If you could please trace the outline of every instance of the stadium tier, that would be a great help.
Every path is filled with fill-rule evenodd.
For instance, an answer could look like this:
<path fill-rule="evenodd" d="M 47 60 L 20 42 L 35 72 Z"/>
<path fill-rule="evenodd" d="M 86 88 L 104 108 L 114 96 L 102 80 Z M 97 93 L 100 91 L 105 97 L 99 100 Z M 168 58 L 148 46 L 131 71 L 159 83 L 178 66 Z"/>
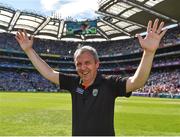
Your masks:
<path fill-rule="evenodd" d="M 84 45 L 90 45 L 97 49 L 100 56 L 101 63 L 100 65 L 99 72 L 105 74 L 120 74 L 124 76 L 130 76 L 136 69 L 140 61 L 142 54 L 142 50 L 139 45 L 137 39 L 120 40 L 116 41 L 92 42 L 84 42 L 56 41 L 44 39 L 35 39 L 34 48 L 38 53 L 50 66 L 59 71 L 67 73 L 76 73 L 75 68 L 73 61 L 73 53 L 79 46 Z M 0 36 L 0 90 L 5 91 L 39 91 L 56 92 L 60 91 L 59 86 L 51 83 L 43 78 L 34 68 L 32 64 L 22 50 L 16 41 L 13 34 L 1 33 Z M 173 93 L 170 95 L 176 94 L 180 94 L 180 45 L 179 47 L 180 39 L 180 31 L 179 27 L 175 27 L 177 28 L 170 29 L 162 41 L 160 47 L 157 51 L 153 64 L 152 72 L 150 78 L 144 88 L 140 89 L 135 92 L 135 95 L 139 93 L 149 93 L 145 95 L 151 96 L 155 96 L 155 94 L 151 95 L 152 92 L 155 93 L 154 90 L 158 90 L 159 93 L 167 92 Z"/>

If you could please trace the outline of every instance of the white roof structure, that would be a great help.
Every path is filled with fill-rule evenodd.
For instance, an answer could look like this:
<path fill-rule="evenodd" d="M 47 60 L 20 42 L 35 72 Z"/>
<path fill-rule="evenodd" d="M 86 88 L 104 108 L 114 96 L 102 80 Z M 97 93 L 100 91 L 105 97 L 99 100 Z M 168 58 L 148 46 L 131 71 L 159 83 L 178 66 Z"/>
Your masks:
<path fill-rule="evenodd" d="M 173 24 L 180 24 L 180 14 L 179 10 L 180 4 L 180 0 L 99 0 L 99 9 L 95 12 L 100 15 L 97 21 L 97 33 L 89 35 L 78 35 L 70 36 L 66 35 L 66 25 L 67 21 L 60 19 L 49 17 L 45 17 L 36 13 L 22 11 L 11 9 L 13 8 L 5 7 L 0 5 L 0 31 L 10 33 L 16 33 L 18 29 L 26 29 L 28 33 L 36 37 L 52 39 L 57 40 L 72 40 L 85 41 L 108 40 L 119 39 L 122 37 L 134 37 L 136 33 L 146 32 L 146 26 L 149 20 L 153 20 L 158 17 L 161 20 L 165 21 L 166 26 Z"/>

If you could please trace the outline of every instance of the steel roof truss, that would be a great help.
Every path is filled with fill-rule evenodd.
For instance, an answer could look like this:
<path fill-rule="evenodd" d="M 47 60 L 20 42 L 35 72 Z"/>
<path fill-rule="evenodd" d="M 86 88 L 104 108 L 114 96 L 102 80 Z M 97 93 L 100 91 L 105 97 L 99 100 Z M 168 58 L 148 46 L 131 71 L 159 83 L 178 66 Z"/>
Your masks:
<path fill-rule="evenodd" d="M 109 38 L 104 31 L 101 30 L 101 28 L 97 28 L 97 30 L 100 34 L 102 36 L 106 39 L 109 40 Z"/>
<path fill-rule="evenodd" d="M 114 25 L 102 19 L 101 20 L 101 21 L 108 25 L 109 26 L 110 26 L 116 30 L 118 30 L 120 32 L 124 33 L 126 35 L 130 36 L 130 33 L 127 32 L 117 26 Z"/>
<path fill-rule="evenodd" d="M 10 32 L 13 28 L 15 25 L 15 24 L 17 21 L 20 15 L 20 11 L 16 11 L 16 12 L 11 21 L 9 24 L 8 31 Z"/>
<path fill-rule="evenodd" d="M 147 7 L 142 6 L 134 3 L 128 0 L 121 0 L 135 7 L 137 7 L 152 14 L 158 16 L 167 20 L 169 20 L 175 23 L 179 22 L 178 21 L 167 16 L 157 12 Z"/>
<path fill-rule="evenodd" d="M 45 21 L 41 24 L 40 25 L 36 30 L 34 33 L 35 36 L 39 31 L 40 31 L 49 23 L 51 18 L 49 17 L 47 17 Z"/>

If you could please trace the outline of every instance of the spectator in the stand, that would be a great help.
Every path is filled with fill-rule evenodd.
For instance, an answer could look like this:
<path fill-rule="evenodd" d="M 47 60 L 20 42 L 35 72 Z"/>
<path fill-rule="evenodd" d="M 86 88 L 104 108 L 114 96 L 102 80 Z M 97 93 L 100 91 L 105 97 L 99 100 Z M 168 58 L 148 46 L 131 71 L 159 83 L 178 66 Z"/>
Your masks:
<path fill-rule="evenodd" d="M 108 41 L 94 42 L 84 42 L 82 43 L 87 43 L 85 44 L 90 45 L 96 49 L 100 57 L 101 56 L 115 56 L 125 54 L 129 54 L 139 52 L 143 50 L 140 47 L 139 49 L 139 44 L 137 39 L 127 39 L 125 40 Z M 68 56 L 72 57 L 74 52 L 77 47 L 77 42 L 76 42 L 68 41 L 57 41 L 44 39 L 40 39 L 36 38 L 34 44 L 34 49 L 37 53 L 41 53 L 56 54 L 63 56 Z M 4 48 L 10 50 L 22 51 L 20 47 L 18 46 L 17 45 L 13 34 L 7 33 L 0 33 L 0 48 Z M 178 27 L 173 28 L 169 29 L 162 41 L 162 44 L 161 42 L 160 47 L 164 47 L 171 46 L 175 41 L 175 43 L 179 43 L 180 38 L 179 36 L 180 28 Z M 80 44 L 83 42 L 78 42 Z"/>
<path fill-rule="evenodd" d="M 101 75 L 97 72 L 99 65 L 99 61 L 97 53 L 95 49 L 89 46 L 82 47 L 76 50 L 74 54 L 74 61 L 76 68 L 77 72 L 79 76 L 74 76 L 66 74 L 61 73 L 54 70 L 44 62 L 32 48 L 33 42 L 33 36 L 29 39 L 25 30 L 17 32 L 16 38 L 21 47 L 27 55 L 39 72 L 47 79 L 57 84 L 60 84 L 60 88 L 67 89 L 71 92 L 73 105 L 73 116 L 72 129 L 73 127 L 72 135 L 115 135 L 114 130 L 114 125 L 113 121 L 114 117 L 114 108 L 115 98 L 118 96 L 124 96 L 129 97 L 131 94 L 131 92 L 143 86 L 147 80 L 151 69 L 153 59 L 156 51 L 159 45 L 161 38 L 165 35 L 166 30 L 162 31 L 163 25 L 164 27 L 164 22 L 158 23 L 160 21 L 156 18 L 155 22 L 149 21 L 147 29 L 147 36 L 143 39 L 139 34 L 138 37 L 140 44 L 144 51 L 140 64 L 134 75 L 130 77 L 126 78 L 122 78 L 119 76 L 113 76 L 105 77 Z"/>
<path fill-rule="evenodd" d="M 137 92 L 142 93 L 149 93 L 147 92 L 154 94 L 156 93 L 153 91 L 158 91 L 158 93 L 162 93 L 175 94 L 179 93 L 180 89 L 180 71 L 177 69 L 173 71 L 168 70 L 160 71 L 152 73 L 145 87 L 141 89 L 137 90 Z"/>
<path fill-rule="evenodd" d="M 56 85 L 51 83 L 47 80 L 45 79 L 37 73 L 35 72 L 20 72 L 17 70 L 12 70 L 11 72 L 7 71 L 1 70 L 0 77 L 0 90 L 7 91 L 38 91 L 36 90 L 41 89 L 41 91 L 53 92 L 57 92 L 59 90 L 59 86 Z"/>

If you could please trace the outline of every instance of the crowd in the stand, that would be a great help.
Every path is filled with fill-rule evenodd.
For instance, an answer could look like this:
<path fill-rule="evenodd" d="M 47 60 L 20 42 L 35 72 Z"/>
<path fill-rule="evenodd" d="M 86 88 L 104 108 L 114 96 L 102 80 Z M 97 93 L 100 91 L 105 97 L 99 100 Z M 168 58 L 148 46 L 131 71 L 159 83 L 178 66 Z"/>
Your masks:
<path fill-rule="evenodd" d="M 15 71 L 9 71 L 1 70 L 0 77 L 0 91 L 35 91 L 33 92 L 39 91 L 56 92 L 60 91 L 59 86 L 52 83 L 42 77 L 39 73 L 35 72 Z M 171 70 L 171 71 L 166 69 L 162 71 L 152 72 L 149 79 L 143 88 L 140 89 L 135 92 L 140 93 L 147 93 L 147 95 L 151 96 L 155 96 L 159 93 L 167 93 L 171 95 L 178 94 L 180 94 L 180 71 L 179 69 Z M 122 76 L 129 76 L 132 74 L 126 74 Z"/>
<path fill-rule="evenodd" d="M 49 81 L 44 79 L 40 74 L 34 71 L 10 70 L 12 71 L 4 70 L 0 70 L 0 91 L 41 91 L 56 92 L 60 91 L 59 86 L 49 82 Z M 161 92 L 170 94 L 173 97 L 174 94 L 180 94 L 180 70 L 176 69 L 171 70 L 166 69 L 162 69 L 161 71 L 152 72 L 149 79 L 144 88 L 139 89 L 136 93 L 145 93 L 150 96 L 155 96 Z M 117 55 L 121 55 L 130 54 L 138 52 L 142 50 L 139 46 L 137 39 L 114 41 L 94 42 L 85 43 L 96 48 L 98 52 L 101 57 Z M 55 54 L 59 55 L 62 57 L 72 56 L 74 52 L 82 43 L 77 44 L 77 42 L 60 41 L 46 40 L 35 39 L 35 43 L 34 43 L 33 47 L 38 53 Z M 10 51 L 18 51 L 23 52 L 13 36 L 15 35 L 4 33 L 0 33 L 0 49 L 4 49 Z M 100 69 L 110 69 L 113 71 L 118 71 L 122 68 L 129 69 L 129 70 L 134 68 L 136 69 L 139 63 L 138 61 L 134 62 L 133 61 L 129 63 L 128 61 L 123 62 L 119 63 L 107 63 L 106 61 L 102 61 L 104 62 L 100 65 Z M 161 43 L 159 47 L 170 46 L 180 42 L 180 29 L 175 28 L 167 32 Z M 153 67 L 166 66 L 177 64 L 180 64 L 180 58 L 172 57 L 163 58 L 154 60 Z M 11 64 L 3 58 L 0 58 L 0 67 L 32 67 L 31 63 L 26 61 L 20 63 L 16 61 L 11 61 Z M 53 68 L 68 69 L 75 69 L 74 65 L 67 63 L 61 64 L 56 62 L 51 64 Z M 124 75 L 130 75 L 129 73 Z"/>
<path fill-rule="evenodd" d="M 109 70 L 113 71 L 126 70 L 136 70 L 139 64 L 140 60 L 139 60 L 135 62 L 129 62 L 131 61 L 125 62 L 119 62 L 118 64 L 118 60 L 116 63 L 107 63 L 105 62 L 101 63 L 99 69 L 102 70 Z M 172 57 L 167 58 L 155 59 L 153 63 L 153 67 L 159 67 L 170 66 L 180 64 L 180 58 L 177 58 L 172 56 Z M 33 66 L 31 62 L 24 61 L 18 62 L 16 61 L 18 60 L 14 60 L 8 61 L 10 60 L 2 59 L 0 57 L 0 66 L 7 67 L 28 67 L 33 68 Z M 61 62 L 57 63 L 48 62 L 49 65 L 53 68 L 58 69 L 70 69 L 75 70 L 75 66 L 73 62 L 65 63 Z"/>
<path fill-rule="evenodd" d="M 169 46 L 171 43 L 173 45 L 177 43 L 180 43 L 180 28 L 178 27 L 174 29 L 173 29 L 167 33 L 170 33 L 166 35 L 165 36 L 162 41 L 162 44 L 160 45 L 165 46 Z"/>
<path fill-rule="evenodd" d="M 131 69 L 129 70 L 133 69 L 137 69 L 137 68 L 139 64 L 140 60 L 139 60 L 135 62 L 129 62 L 131 61 L 118 63 L 106 63 L 100 64 L 100 69 L 111 69 L 113 72 L 113 70 L 116 71 L 114 70 L 118 71 L 120 69 L 124 70 L 124 69 L 128 70 Z M 180 58 L 172 57 L 167 58 L 155 59 L 153 62 L 153 67 L 168 66 L 179 64 L 180 64 Z"/>
<path fill-rule="evenodd" d="M 127 40 L 112 41 L 92 42 L 82 42 L 84 43 L 94 47 L 99 52 L 97 53 L 101 56 L 108 56 L 125 54 L 129 54 L 138 52 L 142 50 L 139 45 L 139 43 L 137 39 L 125 39 Z M 38 53 L 55 54 L 63 56 L 72 56 L 77 47 L 81 45 L 82 44 L 80 41 L 78 45 L 77 42 L 63 41 L 59 42 L 57 39 L 57 41 L 51 40 L 44 40 L 36 39 L 35 37 L 34 45 L 33 47 Z M 11 50 L 22 51 L 15 38 L 14 35 L 5 33 L 1 34 L 0 32 L 0 49 L 6 49 Z M 161 47 L 166 46 L 167 43 L 171 43 L 173 44 L 178 41 L 180 41 L 180 31 L 179 27 L 174 28 L 169 30 L 168 31 L 162 41 L 161 46 Z"/>
<path fill-rule="evenodd" d="M 32 92 L 32 91 L 36 92 L 37 91 L 54 92 L 58 92 L 59 90 L 59 86 L 52 83 L 45 79 L 39 74 L 36 72 L 14 71 L 8 71 L 0 70 L 0 91 L 28 91 Z"/>
<path fill-rule="evenodd" d="M 143 88 L 137 90 L 137 94 L 140 93 L 146 93 L 147 96 L 158 96 L 159 93 L 163 93 L 168 94 L 172 99 L 174 95 L 180 95 L 180 70 L 178 69 L 177 69 L 173 71 L 167 70 L 155 72 L 151 74 L 149 79 Z"/>

